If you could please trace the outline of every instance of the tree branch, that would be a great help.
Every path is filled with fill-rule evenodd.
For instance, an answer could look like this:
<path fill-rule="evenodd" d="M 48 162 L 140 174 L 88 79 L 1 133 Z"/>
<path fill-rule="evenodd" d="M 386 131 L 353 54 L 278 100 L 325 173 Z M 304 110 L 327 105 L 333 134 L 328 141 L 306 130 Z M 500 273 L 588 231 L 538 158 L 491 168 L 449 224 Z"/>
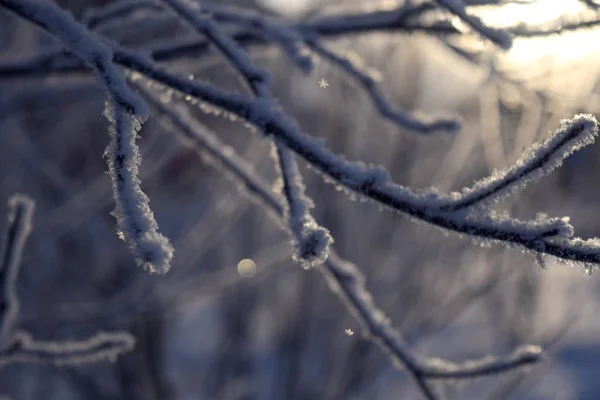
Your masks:
<path fill-rule="evenodd" d="M 173 254 L 173 249 L 168 239 L 158 232 L 158 225 L 150 208 L 148 196 L 141 190 L 138 170 L 141 159 L 138 147 L 135 142 L 142 123 L 147 117 L 147 106 L 128 87 L 124 77 L 113 61 L 113 54 L 108 46 L 53 3 L 30 0 L 0 0 L 0 5 L 58 37 L 78 57 L 89 67 L 95 69 L 109 94 L 104 114 L 110 122 L 111 141 L 105 154 L 112 180 L 114 198 L 116 204 L 113 214 L 117 220 L 118 228 L 129 245 L 136 259 L 136 263 L 151 273 L 167 273 Z"/>

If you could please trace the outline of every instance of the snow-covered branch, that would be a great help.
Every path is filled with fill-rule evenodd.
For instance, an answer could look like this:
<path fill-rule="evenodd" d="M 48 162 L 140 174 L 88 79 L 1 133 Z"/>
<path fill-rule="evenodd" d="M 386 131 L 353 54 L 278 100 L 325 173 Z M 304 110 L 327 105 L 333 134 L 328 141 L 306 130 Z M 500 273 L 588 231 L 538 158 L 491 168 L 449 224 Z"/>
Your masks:
<path fill-rule="evenodd" d="M 115 360 L 117 356 L 132 349 L 135 343 L 135 338 L 127 332 L 101 332 L 83 341 L 65 341 L 59 342 L 37 341 L 27 332 L 16 329 L 16 321 L 19 311 L 19 301 L 16 291 L 16 285 L 22 256 L 27 238 L 31 230 L 34 207 L 34 201 L 25 196 L 15 195 L 9 201 L 9 215 L 8 226 L 0 270 L 0 367 L 14 362 L 28 362 L 49 363 L 59 365 L 89 363 L 107 359 Z"/>
<path fill-rule="evenodd" d="M 173 249 L 167 238 L 158 232 L 158 227 L 152 211 L 149 206 L 149 198 L 141 190 L 138 170 L 141 159 L 138 147 L 135 141 L 142 122 L 147 118 L 147 106 L 127 85 L 124 76 L 114 63 L 111 49 L 92 33 L 53 3 L 30 0 L 0 0 L 0 5 L 48 31 L 59 39 L 78 57 L 89 67 L 95 69 L 110 95 L 104 113 L 110 123 L 111 142 L 105 154 L 111 176 L 116 207 L 113 213 L 117 220 L 118 228 L 129 245 L 136 259 L 136 263 L 151 273 L 167 273 L 173 254 Z"/>
<path fill-rule="evenodd" d="M 324 261 L 327 257 L 330 244 L 334 241 L 328 230 L 317 224 L 310 211 L 314 205 L 311 199 L 305 195 L 302 178 L 293 155 L 283 144 L 273 139 L 273 156 L 280 178 L 275 191 L 280 192 L 285 205 L 285 213 L 287 222 L 293 237 L 294 255 L 293 259 L 306 269 Z M 216 46 L 242 76 L 250 87 L 257 99 L 254 103 L 255 106 L 273 109 L 280 107 L 272 96 L 269 86 L 268 74 L 262 69 L 256 67 L 241 47 L 234 41 L 221 31 L 217 24 L 201 13 L 201 9 L 192 9 L 178 0 L 163 0 L 199 33 L 207 36 Z"/>
<path fill-rule="evenodd" d="M 293 235 L 294 260 L 307 269 L 322 263 L 328 258 L 329 247 L 333 240 L 328 230 L 318 225 L 310 213 L 310 208 L 314 207 L 313 201 L 305 195 L 305 187 L 293 154 L 280 143 L 273 146 L 272 153 L 279 175 L 279 180 L 275 186 L 275 192 L 279 193 L 285 205 L 284 218 L 287 222 Z"/>
<path fill-rule="evenodd" d="M 529 183 L 550 174 L 554 170 L 562 165 L 564 159 L 584 147 L 593 143 L 598 134 L 598 128 L 597 123 L 593 117 L 585 115 L 579 115 L 570 120 L 563 120 L 558 130 L 542 143 L 535 144 L 525 151 L 515 163 L 505 170 L 497 171 L 489 177 L 476 183 L 471 187 L 462 189 L 461 193 L 451 193 L 453 199 L 447 204 L 442 205 L 438 208 L 443 211 L 455 211 L 474 206 L 481 207 L 487 206 L 491 203 L 515 193 L 519 189 L 524 187 Z"/>
<path fill-rule="evenodd" d="M 424 221 L 445 229 L 472 236 L 524 247 L 532 251 L 540 252 L 570 261 L 577 261 L 595 264 L 600 263 L 600 244 L 593 240 L 584 241 L 568 237 L 558 240 L 558 238 L 547 238 L 540 242 L 539 236 L 517 229 L 506 230 L 507 225 L 497 226 L 492 221 L 480 222 L 478 217 L 459 212 L 453 213 L 440 211 L 439 207 L 447 204 L 454 198 L 433 188 L 418 194 L 406 187 L 392 182 L 386 170 L 381 167 L 365 165 L 364 163 L 347 161 L 343 156 L 333 153 L 321 143 L 302 132 L 295 121 L 279 110 L 267 107 L 244 96 L 232 93 L 226 93 L 209 84 L 190 80 L 184 77 L 165 71 L 147 58 L 143 58 L 130 51 L 115 46 L 115 60 L 122 65 L 152 80 L 181 93 L 224 109 L 248 121 L 281 141 L 321 172 L 328 182 L 341 184 L 349 190 L 416 219 Z M 583 116 L 592 128 L 597 125 L 595 118 L 591 116 Z"/>
<path fill-rule="evenodd" d="M 19 330 L 14 336 L 8 346 L 0 352 L 0 367 L 14 363 L 35 363 L 59 365 L 78 365 L 108 360 L 114 362 L 121 354 L 131 351 L 135 345 L 135 337 L 127 332 L 99 332 L 84 340 L 60 341 L 35 341 L 29 333 Z"/>
<path fill-rule="evenodd" d="M 539 346 L 522 346 L 506 357 L 488 357 L 459 364 L 437 359 L 427 359 L 414 355 L 405 343 L 400 333 L 392 327 L 390 322 L 383 312 L 378 308 L 366 287 L 365 278 L 356 265 L 344 260 L 331 248 L 327 260 L 317 267 L 326 277 L 332 290 L 339 296 L 373 341 L 384 350 L 399 368 L 406 368 L 415 379 L 429 399 L 438 398 L 425 381 L 429 378 L 438 379 L 461 379 L 502 372 L 539 361 L 541 355 Z M 163 118 L 159 122 L 166 124 L 167 130 L 175 132 L 187 143 L 191 144 L 201 154 L 208 155 L 212 165 L 236 184 L 241 191 L 276 218 L 279 226 L 288 229 L 284 200 L 277 197 L 269 188 L 269 184 L 253 170 L 253 167 L 231 148 L 222 143 L 214 133 L 194 119 L 186 109 L 177 104 L 165 105 L 147 90 L 143 89 L 149 102 Z"/>

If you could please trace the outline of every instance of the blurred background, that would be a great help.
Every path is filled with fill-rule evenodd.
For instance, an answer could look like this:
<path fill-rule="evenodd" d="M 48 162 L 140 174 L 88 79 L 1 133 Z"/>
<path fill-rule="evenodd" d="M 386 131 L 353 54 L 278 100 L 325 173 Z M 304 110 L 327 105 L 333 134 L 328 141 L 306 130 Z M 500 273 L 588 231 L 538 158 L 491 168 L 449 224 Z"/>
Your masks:
<path fill-rule="evenodd" d="M 141 178 L 162 232 L 171 239 L 176 251 L 172 270 L 166 276 L 150 276 L 137 267 L 127 247 L 116 235 L 111 186 L 102 155 L 109 140 L 107 121 L 102 115 L 106 95 L 91 72 L 0 74 L 0 215 L 7 215 L 7 199 L 17 191 L 37 200 L 34 229 L 27 245 L 17 288 L 22 304 L 18 325 L 40 339 L 84 338 L 99 330 L 126 330 L 138 337 L 136 348 L 116 361 L 72 368 L 37 365 L 11 365 L 0 372 L 0 391 L 16 400 L 125 399 L 130 400 L 191 399 L 421 399 L 410 376 L 394 367 L 378 347 L 364 337 L 359 326 L 328 287 L 322 275 L 292 263 L 289 240 L 263 210 L 241 194 L 231 182 L 189 148 L 155 112 L 144 126 L 139 143 L 143 155 Z M 431 186 L 454 191 L 514 162 L 525 148 L 557 129 L 560 120 L 582 112 L 600 114 L 600 32 L 593 27 L 559 35 L 517 39 L 512 50 L 504 53 L 472 35 L 451 39 L 424 33 L 381 32 L 327 39 L 326 46 L 342 53 L 354 53 L 380 74 L 383 94 L 395 105 L 411 112 L 461 116 L 465 128 L 457 135 L 420 136 L 403 131 L 382 118 L 363 89 L 339 69 L 316 57 L 313 74 L 304 74 L 274 46 L 255 46 L 249 51 L 256 63 L 272 73 L 275 96 L 305 130 L 348 158 L 385 165 L 396 182 L 418 189 Z M 548 258 L 542 270 L 531 255 L 499 246 L 483 247 L 425 224 L 417 224 L 368 202 L 353 201 L 300 162 L 308 192 L 315 202 L 314 218 L 332 232 L 338 253 L 359 266 L 376 301 L 419 354 L 459 361 L 488 354 L 503 355 L 523 343 L 542 345 L 548 354 L 545 363 L 499 376 L 452 383 L 447 392 L 455 399 L 597 399 L 600 392 L 600 299 L 597 274 L 587 278 L 581 265 L 562 265 Z M 556 217 L 569 215 L 578 235 L 584 238 L 600 236 L 599 147 L 592 145 L 568 159 L 561 169 L 496 206 L 520 218 L 532 218 L 540 211 Z M 497 27 L 600 18 L 586 2 L 574 0 L 507 1 L 505 6 L 477 6 L 488 2 L 471 0 L 470 10 Z M 169 13 L 147 10 L 98 26 L 98 31 L 130 48 L 144 50 L 192 34 Z M 403 1 L 315 0 L 220 1 L 295 20 L 399 6 Z M 190 111 L 256 167 L 266 179 L 275 178 L 268 143 L 242 125 L 192 107 Z M 52 38 L 4 11 L 0 15 L 0 60 L 3 64 L 23 60 L 59 45 Z M 215 51 L 164 63 L 165 67 L 230 90 L 242 90 L 238 76 Z M 62 0 L 57 2 L 81 20 L 91 8 L 107 5 L 110 1 Z M 252 259 L 256 269 L 237 269 L 242 259 Z M 328 80 L 327 88 L 319 88 L 320 79 Z"/>

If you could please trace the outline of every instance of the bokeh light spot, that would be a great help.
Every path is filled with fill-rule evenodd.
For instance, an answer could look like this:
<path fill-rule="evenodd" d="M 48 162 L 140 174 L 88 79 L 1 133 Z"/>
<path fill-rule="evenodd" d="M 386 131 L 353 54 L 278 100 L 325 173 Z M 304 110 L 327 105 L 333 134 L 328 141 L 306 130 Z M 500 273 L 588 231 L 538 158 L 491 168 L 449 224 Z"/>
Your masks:
<path fill-rule="evenodd" d="M 237 269 L 240 276 L 247 278 L 249 278 L 255 275 L 256 271 L 256 264 L 250 259 L 242 259 L 238 264 Z"/>

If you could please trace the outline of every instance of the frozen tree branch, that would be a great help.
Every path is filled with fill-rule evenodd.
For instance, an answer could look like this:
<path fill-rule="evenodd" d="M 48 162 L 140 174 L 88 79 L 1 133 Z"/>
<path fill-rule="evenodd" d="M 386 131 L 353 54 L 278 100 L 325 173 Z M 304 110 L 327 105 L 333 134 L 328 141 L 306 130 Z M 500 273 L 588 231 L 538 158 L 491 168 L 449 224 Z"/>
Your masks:
<path fill-rule="evenodd" d="M 0 349 L 5 348 L 14 332 L 16 319 L 19 311 L 19 303 L 16 291 L 16 285 L 25 244 L 31 230 L 31 223 L 35 206 L 33 201 L 26 196 L 16 195 L 9 200 L 9 209 L 8 226 L 0 268 Z"/>
<path fill-rule="evenodd" d="M 506 358 L 485 357 L 481 359 L 458 364 L 436 359 L 426 359 L 413 355 L 399 332 L 394 329 L 381 310 L 376 306 L 371 295 L 366 288 L 365 279 L 357 266 L 340 258 L 331 248 L 329 258 L 317 268 L 327 277 L 330 287 L 341 299 L 376 344 L 384 350 L 397 367 L 406 368 L 415 379 L 429 400 L 437 398 L 424 380 L 429 379 L 462 379 L 502 372 L 539 361 L 541 353 L 538 346 L 522 346 Z M 146 95 L 147 100 L 162 117 L 161 123 L 174 127 L 174 131 L 183 138 L 184 143 L 189 143 L 200 153 L 208 156 L 211 164 L 236 184 L 239 189 L 276 218 L 279 226 L 290 229 L 286 219 L 286 207 L 283 200 L 277 197 L 269 188 L 269 184 L 255 172 L 251 166 L 230 147 L 225 145 L 207 128 L 196 121 L 187 110 L 176 104 L 165 105 L 146 89 L 141 89 Z"/>
<path fill-rule="evenodd" d="M 294 260 L 307 269 L 322 263 L 328 258 L 329 247 L 333 240 L 328 230 L 318 225 L 310 213 L 310 208 L 314 207 L 313 201 L 304 194 L 305 188 L 297 164 L 293 158 L 293 154 L 282 145 L 277 144 L 273 146 L 273 156 L 280 178 L 275 187 L 275 191 L 280 193 L 285 205 L 284 218 L 287 222 L 293 235 Z"/>
<path fill-rule="evenodd" d="M 113 184 L 113 190 L 116 206 L 113 214 L 117 220 L 118 228 L 129 245 L 136 259 L 136 263 L 151 273 L 167 273 L 173 254 L 173 249 L 167 238 L 158 232 L 158 227 L 152 211 L 149 206 L 149 199 L 141 190 L 138 170 L 141 158 L 135 141 L 142 122 L 147 118 L 147 106 L 128 87 L 122 73 L 112 61 L 113 55 L 109 47 L 51 2 L 43 2 L 32 0 L 0 0 L 0 5 L 43 28 L 57 37 L 78 57 L 91 68 L 95 69 L 109 93 L 109 99 L 106 103 L 105 114 L 110 123 L 111 142 L 105 154 Z"/>
<path fill-rule="evenodd" d="M 279 179 L 275 191 L 240 158 L 214 135 L 177 106 L 168 108 L 148 93 L 149 102 L 201 152 L 209 155 L 214 164 L 277 218 L 278 223 L 294 237 L 295 259 L 304 267 L 315 266 L 326 276 L 330 285 L 370 337 L 396 365 L 408 370 L 428 400 L 440 397 L 427 381 L 465 379 L 504 372 L 540 361 L 540 347 L 524 345 L 505 358 L 490 357 L 459 363 L 416 356 L 375 303 L 357 266 L 342 259 L 329 247 L 333 240 L 326 229 L 317 224 L 310 212 L 312 201 L 305 194 L 305 188 L 293 152 L 300 156 L 329 182 L 415 219 L 480 240 L 491 240 L 568 260 L 583 262 L 589 271 L 600 265 L 600 239 L 577 239 L 567 218 L 550 218 L 540 213 L 535 219 L 522 221 L 489 209 L 491 204 L 552 172 L 572 153 L 593 142 L 598 134 L 597 121 L 590 115 L 580 115 L 565 121 L 553 136 L 530 149 L 512 166 L 459 192 L 444 194 L 433 188 L 419 192 L 393 182 L 385 168 L 347 160 L 302 131 L 294 120 L 283 111 L 271 94 L 268 74 L 253 64 L 241 46 L 274 42 L 305 72 L 311 67 L 304 45 L 335 64 L 364 86 L 382 115 L 400 126 L 424 133 L 458 128 L 454 120 L 423 121 L 392 108 L 383 97 L 369 73 L 351 60 L 328 49 L 320 40 L 325 37 L 374 31 L 425 31 L 438 34 L 461 33 L 449 21 L 438 21 L 425 26 L 417 17 L 436 8 L 434 3 L 406 4 L 394 10 L 355 15 L 334 16 L 292 25 L 259 16 L 213 6 L 203 9 L 196 3 L 189 5 L 181 0 L 162 0 L 165 4 L 199 33 L 207 37 L 206 41 L 188 41 L 153 50 L 144 56 L 91 34 L 52 4 L 26 0 L 0 0 L 0 5 L 58 36 L 87 67 L 96 71 L 109 92 L 105 115 L 110 122 L 111 143 L 106 152 L 116 203 L 114 214 L 121 234 L 128 241 L 139 265 L 152 273 L 166 273 L 174 251 L 167 239 L 160 234 L 146 195 L 141 191 L 138 173 L 140 157 L 135 140 L 146 116 L 146 104 L 129 89 L 117 64 L 127 69 L 133 81 L 144 80 L 190 99 L 206 102 L 256 126 L 271 140 Z M 69 342 L 34 341 L 26 332 L 13 333 L 11 311 L 19 305 L 14 294 L 15 267 L 11 257 L 6 255 L 0 274 L 3 287 L 0 326 L 0 365 L 15 362 L 39 362 L 59 364 L 76 364 L 114 357 L 133 348 L 134 338 L 126 333 L 100 333 L 86 340 Z M 159 67 L 155 61 L 174 60 L 211 46 L 215 46 L 244 78 L 253 96 L 228 93 L 210 84 L 188 79 Z M 534 36 L 534 30 L 518 32 L 519 27 L 500 30 L 489 28 L 467 11 L 466 5 L 481 5 L 488 0 L 436 0 L 439 4 L 471 26 L 475 31 L 505 49 L 511 46 L 511 36 Z M 136 0 L 119 3 L 85 17 L 88 24 L 96 27 L 146 7 L 160 10 L 161 6 L 154 2 Z M 51 69 L 75 72 L 82 67 L 63 51 L 45 54 L 11 71 Z M 218 23 L 227 23 L 243 28 L 229 36 Z M 15 248 L 17 264 L 22 245 L 10 245 L 10 232 L 7 249 Z"/>
<path fill-rule="evenodd" d="M 311 199 L 304 194 L 304 185 L 295 160 L 289 150 L 274 139 L 273 144 L 273 156 L 275 160 L 281 181 L 277 190 L 281 192 L 286 206 L 286 219 L 293 235 L 294 260 L 304 267 L 308 268 L 322 262 L 327 258 L 329 246 L 333 240 L 328 230 L 318 225 L 310 213 L 310 208 L 314 206 Z M 190 8 L 178 0 L 164 0 L 176 13 L 193 26 L 198 33 L 206 35 L 226 57 L 238 72 L 242 75 L 254 94 L 258 99 L 254 104 L 261 107 L 270 108 L 275 108 L 279 105 L 272 96 L 269 88 L 268 73 L 254 66 L 247 54 L 231 39 L 221 32 L 218 25 L 196 10 Z"/>
<path fill-rule="evenodd" d="M 5 245 L 0 272 L 0 367 L 14 362 L 27 362 L 50 363 L 58 365 L 70 365 L 94 362 L 106 359 L 115 360 L 117 356 L 132 349 L 135 343 L 135 338 L 127 332 L 116 332 L 112 333 L 100 332 L 84 341 L 68 341 L 58 342 L 36 341 L 26 331 L 17 331 L 15 327 L 19 308 L 19 302 L 16 290 L 16 284 L 21 260 L 26 240 L 31 230 L 31 225 L 34 209 L 34 201 L 25 196 L 15 195 L 9 200 L 9 220 Z"/>
<path fill-rule="evenodd" d="M 561 238 L 541 238 L 531 232 L 523 231 L 515 225 L 505 223 L 496 227 L 494 219 L 482 222 L 472 215 L 439 211 L 439 206 L 447 204 L 452 198 L 433 189 L 421 194 L 417 194 L 405 187 L 391 182 L 386 171 L 380 167 L 367 166 L 361 163 L 347 161 L 344 157 L 334 154 L 320 143 L 301 132 L 294 121 L 279 111 L 257 106 L 251 100 L 236 94 L 225 94 L 207 84 L 189 80 L 164 71 L 148 60 L 121 49 L 115 49 L 117 61 L 136 71 L 173 89 L 231 112 L 248 121 L 282 141 L 326 176 L 329 181 L 341 184 L 350 190 L 412 217 L 446 229 L 473 236 L 503 242 L 510 245 L 520 245 L 535 252 L 539 251 L 567 260 L 594 263 L 600 262 L 600 244 L 593 240 L 584 241 L 567 237 Z M 595 118 L 586 116 L 592 126 L 596 126 Z M 568 229 L 561 232 L 567 233 Z"/>
<path fill-rule="evenodd" d="M 541 143 L 535 144 L 531 147 L 511 166 L 507 170 L 497 171 L 491 176 L 476 183 L 472 187 L 462 189 L 461 193 L 454 193 L 450 195 L 456 198 L 439 208 L 443 211 L 455 211 L 467 208 L 475 205 L 479 207 L 486 206 L 493 202 L 510 195 L 531 182 L 549 174 L 555 169 L 562 165 L 562 161 L 575 152 L 588 145 L 593 144 L 598 134 L 598 127 L 592 116 L 579 115 L 570 120 L 564 120 L 558 130 L 550 137 Z"/>
<path fill-rule="evenodd" d="M 518 226 L 505 223 L 496 227 L 494 219 L 481 222 L 476 216 L 460 213 L 451 213 L 440 211 L 439 207 L 447 204 L 453 198 L 432 189 L 421 194 L 416 194 L 408 188 L 392 183 L 386 171 L 380 167 L 367 166 L 362 163 L 348 161 L 342 156 L 335 154 L 318 142 L 300 131 L 295 121 L 277 109 L 266 107 L 262 103 L 234 93 L 225 93 L 209 84 L 190 80 L 164 70 L 148 59 L 115 45 L 115 61 L 127 68 L 138 73 L 133 75 L 134 80 L 140 75 L 193 98 L 203 101 L 230 112 L 248 121 L 281 141 L 311 164 L 326 177 L 329 182 L 341 184 L 349 190 L 416 219 L 424 221 L 445 229 L 472 236 L 502 242 L 509 245 L 519 245 L 535 252 L 541 252 L 569 261 L 577 261 L 595 264 L 600 262 L 600 244 L 595 240 L 582 241 L 576 238 L 541 238 L 532 232 L 522 231 Z M 596 125 L 595 118 L 586 115 L 592 126 Z"/>
<path fill-rule="evenodd" d="M 127 332 L 98 332 L 86 340 L 76 341 L 42 341 L 34 340 L 28 332 L 18 331 L 12 339 L 9 346 L 0 352 L 0 367 L 13 363 L 30 363 L 51 364 L 60 366 L 67 365 L 79 365 L 107 360 L 114 362 L 119 355 L 132 350 L 135 344 L 135 337 Z"/>

